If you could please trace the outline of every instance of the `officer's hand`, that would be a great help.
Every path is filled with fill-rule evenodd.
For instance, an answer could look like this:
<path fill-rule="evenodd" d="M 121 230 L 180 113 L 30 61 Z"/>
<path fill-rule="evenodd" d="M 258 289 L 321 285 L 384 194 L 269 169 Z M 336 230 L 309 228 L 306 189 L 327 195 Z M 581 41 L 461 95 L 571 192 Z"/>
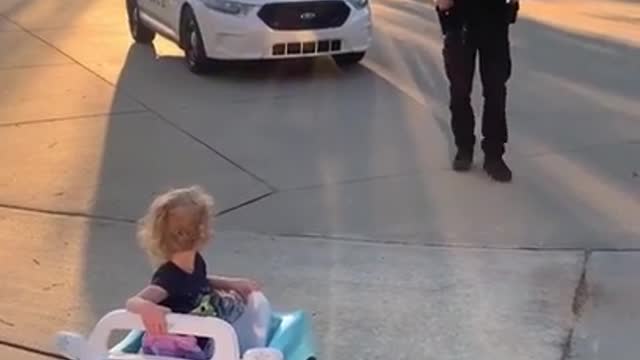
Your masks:
<path fill-rule="evenodd" d="M 440 11 L 448 10 L 452 8 L 454 4 L 454 0 L 435 0 L 435 2 L 437 9 L 442 10 Z"/>

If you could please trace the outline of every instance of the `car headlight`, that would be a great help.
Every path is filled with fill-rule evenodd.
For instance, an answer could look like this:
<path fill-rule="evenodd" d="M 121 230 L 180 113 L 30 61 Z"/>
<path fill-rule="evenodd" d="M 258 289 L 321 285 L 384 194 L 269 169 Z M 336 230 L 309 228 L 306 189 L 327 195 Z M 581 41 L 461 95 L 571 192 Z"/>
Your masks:
<path fill-rule="evenodd" d="M 368 5 L 369 1 L 367 0 L 347 0 L 351 5 L 357 9 L 362 9 L 366 7 Z"/>
<path fill-rule="evenodd" d="M 202 0 L 203 4 L 207 7 L 213 10 L 228 14 L 240 16 L 244 16 L 248 14 L 255 6 L 255 5 L 229 0 Z"/>

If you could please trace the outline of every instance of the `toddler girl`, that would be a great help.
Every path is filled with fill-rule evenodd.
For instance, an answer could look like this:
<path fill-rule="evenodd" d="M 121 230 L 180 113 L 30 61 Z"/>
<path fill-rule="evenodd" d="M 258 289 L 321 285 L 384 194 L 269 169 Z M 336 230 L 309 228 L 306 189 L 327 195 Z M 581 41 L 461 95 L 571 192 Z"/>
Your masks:
<path fill-rule="evenodd" d="M 170 191 L 156 198 L 140 224 L 139 239 L 144 248 L 158 266 L 149 285 L 125 303 L 127 310 L 140 315 L 146 329 L 143 341 L 143 352 L 151 355 L 170 356 L 196 360 L 204 360 L 212 357 L 214 343 L 210 340 L 180 335 L 168 335 L 165 315 L 169 312 L 219 317 L 230 323 L 237 332 L 241 352 L 251 348 L 265 346 L 270 317 L 270 305 L 255 282 L 247 279 L 218 277 L 207 274 L 207 265 L 200 253 L 211 237 L 211 222 L 214 215 L 213 199 L 197 186 Z"/>

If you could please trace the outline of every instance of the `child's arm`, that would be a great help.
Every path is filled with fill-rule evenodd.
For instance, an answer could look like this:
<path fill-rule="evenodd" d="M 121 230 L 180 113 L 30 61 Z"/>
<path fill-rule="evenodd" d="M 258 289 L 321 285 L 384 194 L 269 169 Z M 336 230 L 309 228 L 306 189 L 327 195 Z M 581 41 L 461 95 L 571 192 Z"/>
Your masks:
<path fill-rule="evenodd" d="M 159 286 L 151 285 L 143 289 L 141 292 L 127 300 L 126 305 L 126 309 L 130 312 L 140 315 L 143 321 L 145 327 L 148 332 L 154 335 L 166 334 L 167 330 L 165 315 L 171 311 L 167 307 L 157 305 L 167 297 L 167 292 Z"/>
<path fill-rule="evenodd" d="M 251 293 L 260 290 L 260 285 L 255 281 L 249 279 L 239 278 L 224 277 L 220 276 L 209 275 L 208 278 L 210 284 L 213 289 L 217 289 L 229 291 L 234 291 L 238 293 L 246 300 Z"/>

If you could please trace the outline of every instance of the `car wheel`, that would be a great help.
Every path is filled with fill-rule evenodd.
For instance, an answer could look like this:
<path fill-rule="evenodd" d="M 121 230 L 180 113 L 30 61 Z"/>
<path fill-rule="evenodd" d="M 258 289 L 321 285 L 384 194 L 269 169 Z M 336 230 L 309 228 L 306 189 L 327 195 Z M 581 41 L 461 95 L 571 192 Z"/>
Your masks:
<path fill-rule="evenodd" d="M 365 56 L 365 52 L 352 52 L 354 53 L 337 54 L 332 56 L 336 64 L 341 67 L 350 67 L 355 65 L 359 63 Z"/>
<path fill-rule="evenodd" d="M 184 13 L 182 23 L 182 46 L 184 50 L 186 63 L 190 71 L 197 74 L 201 74 L 207 72 L 210 68 L 210 61 L 207 57 L 198 23 L 193 12 L 190 8 L 187 8 Z"/>
<path fill-rule="evenodd" d="M 130 33 L 134 40 L 139 43 L 148 44 L 154 40 L 156 33 L 146 25 L 140 20 L 140 11 L 137 0 L 127 0 L 127 8 L 129 24 Z"/>

